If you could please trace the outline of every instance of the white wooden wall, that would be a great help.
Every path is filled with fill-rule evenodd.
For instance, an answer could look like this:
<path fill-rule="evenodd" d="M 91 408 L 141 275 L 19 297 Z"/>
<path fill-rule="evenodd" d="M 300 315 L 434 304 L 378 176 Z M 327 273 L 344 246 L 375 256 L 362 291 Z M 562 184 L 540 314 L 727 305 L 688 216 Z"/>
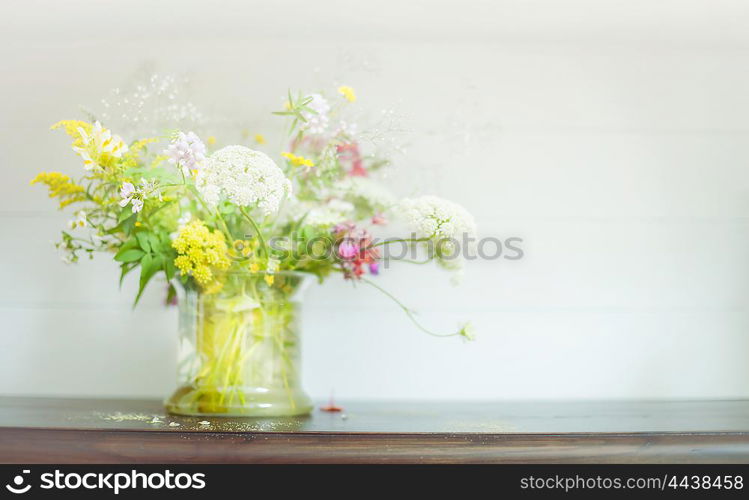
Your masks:
<path fill-rule="evenodd" d="M 98 100 L 148 62 L 158 70 L 191 75 L 194 101 L 212 112 L 269 132 L 278 122 L 266 117 L 288 88 L 319 88 L 344 83 L 355 87 L 362 109 L 396 109 L 402 115 L 410 146 L 390 178 L 399 193 L 430 192 L 454 199 L 476 214 L 482 236 L 523 237 L 524 260 L 478 262 L 468 268 L 462 287 L 452 288 L 445 273 L 402 265 L 384 272 L 381 283 L 419 311 L 427 325 L 449 328 L 472 317 L 480 337 L 473 344 L 429 338 L 412 328 L 400 311 L 375 291 L 334 281 L 309 293 L 305 319 L 305 384 L 314 397 L 369 398 L 484 399 L 726 398 L 749 397 L 749 66 L 749 4 L 741 1 L 623 1 L 361 2 L 283 2 L 20 1 L 5 1 L 0 5 L 0 323 L 0 394 L 164 396 L 174 384 L 176 316 L 160 306 L 161 290 L 152 288 L 136 311 L 130 310 L 134 282 L 117 291 L 115 266 L 104 258 L 66 268 L 49 244 L 66 220 L 29 180 L 40 170 L 74 171 L 80 167 L 63 134 L 48 131 L 51 122 L 80 116 L 79 105 L 97 106 Z"/>

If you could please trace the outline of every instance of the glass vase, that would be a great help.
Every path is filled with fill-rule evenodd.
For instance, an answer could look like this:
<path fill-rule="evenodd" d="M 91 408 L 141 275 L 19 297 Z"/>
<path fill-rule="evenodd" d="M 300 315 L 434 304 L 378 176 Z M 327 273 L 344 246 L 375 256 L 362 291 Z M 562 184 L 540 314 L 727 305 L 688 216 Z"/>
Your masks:
<path fill-rule="evenodd" d="M 220 279 L 224 284 L 219 291 L 208 293 L 193 289 L 183 289 L 179 299 L 178 388 L 166 402 L 167 411 L 174 414 L 204 416 L 246 416 L 269 417 L 304 415 L 311 411 L 312 403 L 301 387 L 300 364 L 300 297 L 310 277 L 300 273 L 283 272 L 270 275 L 247 272 L 226 272 Z"/>

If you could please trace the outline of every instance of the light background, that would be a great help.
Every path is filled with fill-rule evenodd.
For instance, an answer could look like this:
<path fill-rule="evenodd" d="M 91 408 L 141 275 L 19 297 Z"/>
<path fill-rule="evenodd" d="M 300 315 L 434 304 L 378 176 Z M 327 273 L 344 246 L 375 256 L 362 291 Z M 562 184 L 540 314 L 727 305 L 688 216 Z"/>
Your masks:
<path fill-rule="evenodd" d="M 386 271 L 380 283 L 419 310 L 424 323 L 451 329 L 462 319 L 473 319 L 480 337 L 473 343 L 430 338 L 413 329 L 399 310 L 378 293 L 334 280 L 308 293 L 304 322 L 304 380 L 310 395 L 324 399 L 333 389 L 338 398 L 481 399 L 749 398 L 749 312 L 749 4 L 742 1 L 408 1 L 226 2 L 5 0 L 0 7 L 0 326 L 0 394 L 166 396 L 174 385 L 176 313 L 160 306 L 161 290 L 153 286 L 135 312 L 130 309 L 134 283 L 117 290 L 115 266 L 105 258 L 66 268 L 49 244 L 68 218 L 55 212 L 40 188 L 27 185 L 37 171 L 80 169 L 64 135 L 47 130 L 58 119 L 81 117 L 79 105 L 97 106 L 99 99 L 148 63 L 158 70 L 190 75 L 194 102 L 263 131 L 281 124 L 267 117 L 288 87 L 317 89 L 345 83 L 357 89 L 363 110 L 396 109 L 408 131 L 408 153 L 398 158 L 391 180 L 398 193 L 433 193 L 459 201 L 476 215 L 482 236 L 523 237 L 522 261 L 483 261 L 469 266 L 462 287 L 453 288 L 444 272 L 401 266 Z"/>

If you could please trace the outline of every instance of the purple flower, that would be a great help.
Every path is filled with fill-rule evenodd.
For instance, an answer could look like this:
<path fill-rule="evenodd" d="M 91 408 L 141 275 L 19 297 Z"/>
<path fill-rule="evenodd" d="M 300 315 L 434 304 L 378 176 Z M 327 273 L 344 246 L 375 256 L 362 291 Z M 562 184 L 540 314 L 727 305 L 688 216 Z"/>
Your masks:
<path fill-rule="evenodd" d="M 379 273 L 379 262 L 374 261 L 376 262 L 370 262 L 368 266 L 369 268 L 370 274 L 374 275 L 378 275 Z"/>

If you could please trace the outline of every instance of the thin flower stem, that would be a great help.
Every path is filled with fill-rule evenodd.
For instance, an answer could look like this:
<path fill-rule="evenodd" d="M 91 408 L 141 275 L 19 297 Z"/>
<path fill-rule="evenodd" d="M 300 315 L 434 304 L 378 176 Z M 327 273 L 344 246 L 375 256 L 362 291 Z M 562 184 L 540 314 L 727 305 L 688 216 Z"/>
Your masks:
<path fill-rule="evenodd" d="M 259 227 L 253 218 L 249 214 L 244 207 L 239 207 L 240 211 L 244 217 L 248 220 L 253 227 L 257 235 L 264 253 L 267 258 L 270 258 L 270 253 L 268 249 L 267 244 L 261 231 Z"/>
<path fill-rule="evenodd" d="M 423 260 L 404 259 L 396 258 L 388 258 L 384 259 L 385 262 L 389 262 L 391 261 L 398 262 L 402 262 L 410 264 L 419 265 L 423 265 L 431 262 L 434 260 L 432 256 L 430 258 Z"/>
<path fill-rule="evenodd" d="M 227 224 L 225 220 L 218 209 L 219 208 L 215 209 L 215 214 L 217 218 L 221 224 L 227 236 L 229 237 L 230 241 L 233 241 L 233 236 L 232 236 Z"/>
<path fill-rule="evenodd" d="M 384 240 L 368 246 L 371 248 L 378 247 L 386 244 L 395 243 L 404 243 L 402 242 L 411 243 L 416 243 L 428 241 L 432 238 L 425 237 L 427 238 L 406 238 L 392 239 Z"/>
<path fill-rule="evenodd" d="M 418 329 L 434 337 L 446 337 L 459 336 L 461 332 L 456 332 L 445 334 L 436 333 L 428 329 L 419 323 L 412 311 L 389 292 L 375 283 L 365 278 L 360 278 L 361 281 L 375 288 L 385 295 L 397 304 L 405 313 Z"/>
<path fill-rule="evenodd" d="M 229 241 L 233 241 L 234 239 L 230 231 L 226 222 L 223 217 L 219 212 L 218 208 L 214 209 L 215 215 L 220 223 L 221 227 Z M 195 186 L 191 185 L 186 185 L 196 198 L 207 213 L 211 213 L 212 212 L 204 200 L 203 200 Z"/>

